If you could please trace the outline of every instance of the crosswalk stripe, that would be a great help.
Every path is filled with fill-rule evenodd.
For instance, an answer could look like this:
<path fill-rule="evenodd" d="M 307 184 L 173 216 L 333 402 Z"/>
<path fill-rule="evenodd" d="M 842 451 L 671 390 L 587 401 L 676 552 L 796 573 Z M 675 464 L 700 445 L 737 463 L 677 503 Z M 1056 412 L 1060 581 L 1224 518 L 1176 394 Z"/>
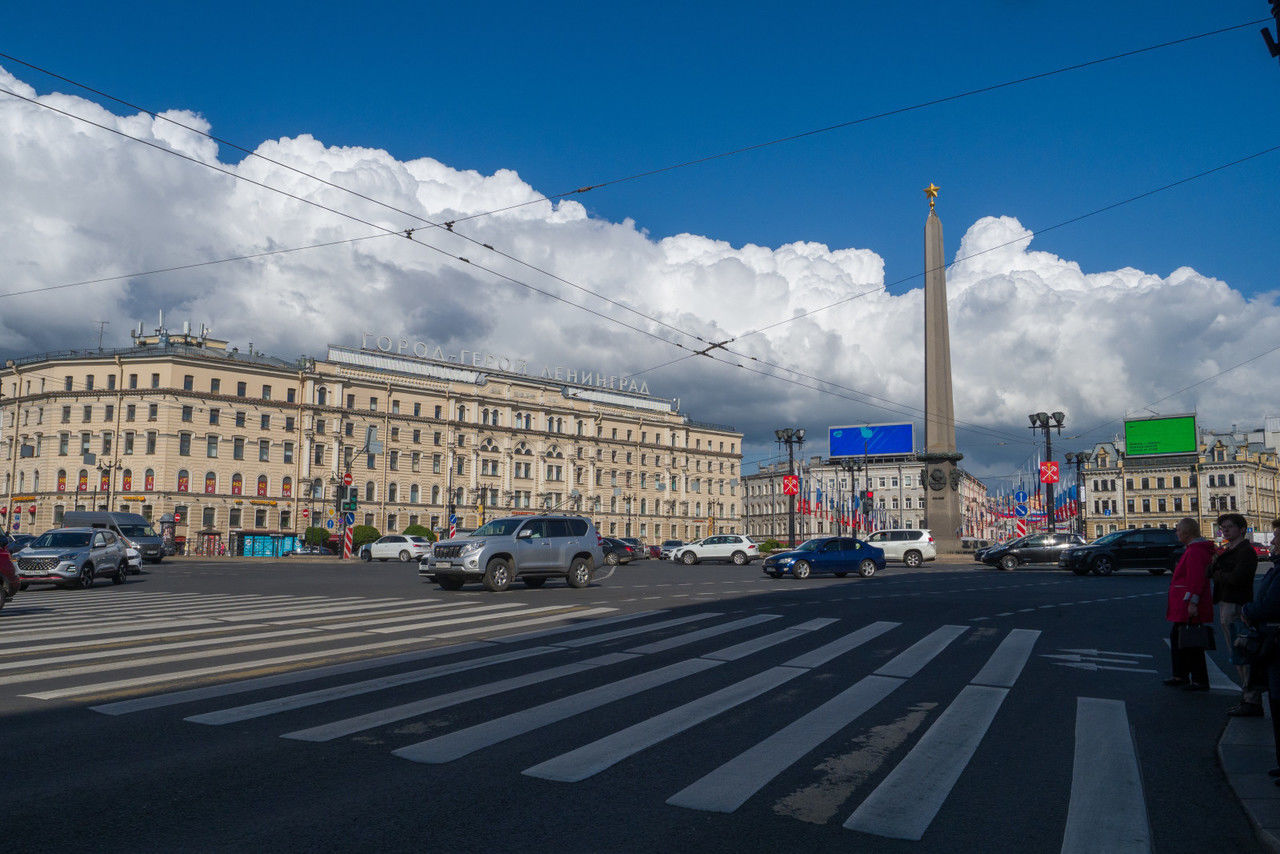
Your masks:
<path fill-rule="evenodd" d="M 96 638 L 104 639 L 111 634 L 122 634 L 143 629 L 164 629 L 221 625 L 217 619 L 205 617 L 132 622 L 126 625 L 104 626 L 95 626 L 93 632 Z M 40 631 L 6 635 L 1 645 L 5 645 L 66 638 L 69 634 L 64 630 L 52 629 Z"/>
<path fill-rule="evenodd" d="M 484 642 L 470 642 L 459 644 L 306 669 L 159 694 L 155 694 L 91 706 L 92 710 L 103 714 L 120 715 L 288 685 L 357 672 L 408 663 L 414 663 L 453 654 L 467 653 L 475 650 L 492 648 L 491 644 Z"/>
<path fill-rule="evenodd" d="M 225 625 L 208 628 L 187 629 L 179 632 L 155 632 L 108 638 L 95 637 L 84 640 L 71 640 L 59 641 L 39 646 L 24 643 L 20 648 L 8 650 L 0 647 L 0 660 L 17 656 L 24 656 L 52 651 L 67 651 L 89 647 L 109 648 L 123 648 L 130 644 L 141 642 L 158 643 L 208 635 L 239 633 L 249 629 L 261 629 L 269 627 L 255 624 L 241 624 L 235 626 Z"/>
<path fill-rule="evenodd" d="M 516 616 L 523 616 L 565 609 L 573 606 L 561 605 L 553 605 L 534 608 L 519 607 L 457 617 L 449 615 L 435 616 L 428 620 L 411 624 L 400 624 L 370 628 L 369 632 L 379 634 L 389 634 L 427 630 L 443 626 L 498 620 Z"/>
<path fill-rule="evenodd" d="M 1061 854 L 1091 854 L 1102 851 L 1118 854 L 1145 854 L 1151 851 L 1151 837 L 1141 778 L 1124 701 L 1078 697 L 1072 784 Z"/>
<path fill-rule="evenodd" d="M 679 635 L 633 648 L 626 651 L 637 654 L 651 654 L 687 645 L 757 624 L 781 618 L 781 615 L 771 614 L 758 614 L 719 625 Z"/>
<path fill-rule="evenodd" d="M 846 828 L 892 838 L 920 840 L 950 792 L 984 736 L 1009 689 L 967 685 L 908 754 L 854 812 L 844 824 Z"/>
<path fill-rule="evenodd" d="M 154 665 L 260 651 L 360 637 L 364 633 L 353 632 L 323 635 L 312 633 L 305 637 L 266 643 L 240 644 L 219 649 L 166 655 L 137 657 L 127 661 L 108 662 L 74 667 L 49 669 L 22 673 L 0 677 L 0 685 L 42 681 Z M 253 662 L 246 662 L 243 666 L 250 666 Z"/>
<path fill-rule="evenodd" d="M 524 770 L 523 775 L 565 782 L 577 782 L 599 773 L 624 759 L 771 690 L 807 672 L 804 668 L 774 667 L 712 693 Z"/>
<path fill-rule="evenodd" d="M 472 659 L 439 665 L 428 668 L 371 679 L 351 684 L 328 687 L 312 691 L 187 717 L 187 721 L 211 725 L 220 725 L 242 721 L 387 689 L 429 680 L 443 676 L 559 651 L 555 647 L 543 646 L 508 651 Z"/>
<path fill-rule="evenodd" d="M 701 658 L 694 658 L 681 661 L 463 729 L 395 750 L 393 754 L 413 761 L 427 763 L 443 763 L 455 760 L 473 752 L 613 702 L 697 673 L 719 666 L 724 663 Z"/>
<path fill-rule="evenodd" d="M 1001 705 L 1029 657 L 1031 648 L 1038 636 L 1022 630 L 1012 630 L 996 649 L 973 682 L 966 686 L 905 757 L 844 823 L 843 827 L 887 837 L 920 840 L 945 801 L 985 735 Z M 980 678 L 1004 681 L 1009 687 L 973 684 Z"/>
<path fill-rule="evenodd" d="M 80 685 L 59 689 L 28 693 L 21 696 L 42 700 L 59 699 L 76 696 L 95 695 L 121 690 L 219 674 L 253 670 L 327 657 L 335 657 L 406 646 L 415 640 L 403 639 L 344 647 L 339 647 L 287 656 L 213 666 L 184 671 L 170 672 L 108 682 Z M 337 636 L 325 636 L 326 641 Z"/>
<path fill-rule="evenodd" d="M 284 738 L 309 741 L 324 741 L 482 698 L 628 660 L 635 657 L 625 653 L 614 653 L 555 667 L 384 709 L 341 721 L 284 734 Z"/>
<path fill-rule="evenodd" d="M 600 607 L 577 610 L 572 610 L 566 613 L 556 614 L 548 616 L 521 620 L 505 623 L 500 626 L 482 626 L 456 630 L 448 632 L 433 632 L 429 637 L 436 639 L 449 639 L 501 629 L 519 628 L 534 625 L 540 625 L 563 619 L 569 616 L 588 616 L 601 613 L 608 613 L 617 610 L 610 607 Z"/>
<path fill-rule="evenodd" d="M 130 666 L 139 664 L 139 654 L 144 654 L 157 650 L 172 650 L 205 646 L 222 645 L 225 650 L 230 639 L 223 637 L 218 637 L 140 646 L 122 646 L 94 652 L 51 656 L 43 658 L 26 658 L 16 661 L 0 663 L 0 672 L 50 664 L 97 660 L 127 656 L 131 656 Z M 258 640 L 304 634 L 313 635 L 317 634 L 317 630 L 308 628 L 295 628 L 237 636 L 236 641 L 242 641 L 247 639 Z M 90 668 L 94 670 L 102 668 Z"/>
<path fill-rule="evenodd" d="M 901 625 L 895 622 L 879 621 L 857 630 L 807 653 L 803 654 L 783 663 L 788 666 L 811 668 L 818 667 L 839 656 L 872 640 L 882 634 Z"/>
<path fill-rule="evenodd" d="M 667 612 L 662 610 L 644 611 L 585 621 L 565 626 L 526 632 L 492 639 L 498 643 L 507 643 L 520 642 L 591 629 L 658 615 Z M 593 605 L 600 605 L 604 602 L 594 602 Z"/>
<path fill-rule="evenodd" d="M 807 633 L 818 630 L 839 621 L 835 618 L 817 618 L 798 625 L 740 643 L 709 654 L 705 657 L 726 661 L 738 660 L 802 636 Z"/>
<path fill-rule="evenodd" d="M 404 612 L 393 614 L 384 613 L 373 617 L 367 617 L 362 614 L 351 614 L 339 616 L 329 619 L 318 619 L 314 616 L 293 618 L 281 620 L 269 620 L 274 625 L 313 624 L 321 623 L 328 625 L 351 628 L 393 624 L 428 617 L 433 618 L 442 613 L 457 615 L 495 610 L 507 610 L 520 607 L 520 603 L 515 602 L 484 606 L 471 606 L 452 602 L 427 605 L 406 605 L 392 610 Z"/>
<path fill-rule="evenodd" d="M 667 628 L 722 616 L 719 612 L 703 612 L 700 613 L 610 632 L 561 642 L 556 645 L 568 648 L 576 648 L 605 642 Z"/>
<path fill-rule="evenodd" d="M 908 678 L 913 675 L 926 663 L 967 630 L 965 626 L 945 625 L 926 636 L 885 665 L 875 671 L 875 675 Z"/>
<path fill-rule="evenodd" d="M 372 612 L 405 607 L 403 602 L 388 602 L 373 604 L 364 602 L 357 598 L 353 600 L 338 600 L 315 607 L 303 607 L 286 610 L 275 610 L 271 608 L 248 608 L 238 609 L 220 618 L 232 622 L 313 615 L 339 614 L 350 611 L 361 610 Z"/>

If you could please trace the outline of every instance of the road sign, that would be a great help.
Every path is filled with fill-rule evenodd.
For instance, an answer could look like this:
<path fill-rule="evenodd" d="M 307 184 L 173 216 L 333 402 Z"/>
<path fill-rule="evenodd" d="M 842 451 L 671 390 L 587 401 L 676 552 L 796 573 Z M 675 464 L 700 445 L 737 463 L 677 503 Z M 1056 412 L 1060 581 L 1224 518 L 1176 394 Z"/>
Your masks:
<path fill-rule="evenodd" d="M 351 528 L 348 528 L 345 532 L 343 538 L 343 558 L 348 559 L 352 557 L 353 539 L 353 532 Z"/>
<path fill-rule="evenodd" d="M 1018 490 L 1014 495 L 1015 502 L 1019 504 L 1024 504 L 1028 499 L 1028 493 L 1023 490 Z"/>
<path fill-rule="evenodd" d="M 799 494 L 799 477 L 795 475 L 788 475 L 783 477 L 782 486 L 783 495 L 794 496 Z"/>
<path fill-rule="evenodd" d="M 1103 509 L 1103 515 L 1108 517 L 1111 515 L 1111 511 L 1109 507 Z"/>
<path fill-rule="evenodd" d="M 1057 461 L 1046 461 L 1040 463 L 1040 482 L 1046 484 L 1059 483 L 1059 467 Z"/>
<path fill-rule="evenodd" d="M 328 512 L 328 516 L 331 518 L 336 516 L 336 512 L 333 508 L 329 508 L 327 512 Z"/>
<path fill-rule="evenodd" d="M 354 513 L 350 512 L 345 514 L 345 524 L 350 526 L 355 524 L 355 518 Z"/>
<path fill-rule="evenodd" d="M 304 507 L 301 511 L 301 515 L 302 515 L 304 519 L 309 517 L 309 509 Z"/>
<path fill-rule="evenodd" d="M 1028 516 L 1029 511 L 1026 504 L 1018 504 L 1014 509 L 1015 516 L 1020 518 Z"/>
<path fill-rule="evenodd" d="M 20 530 L 21 524 L 20 520 L 15 520 L 12 524 L 13 531 Z"/>
<path fill-rule="evenodd" d="M 348 472 L 343 475 L 343 485 L 350 486 L 352 482 L 352 476 L 350 472 Z"/>
<path fill-rule="evenodd" d="M 329 529 L 335 529 L 335 523 L 333 519 L 328 519 L 326 522 L 326 527 Z"/>
<path fill-rule="evenodd" d="M 176 523 L 180 522 L 182 518 L 182 514 L 180 513 L 175 513 L 173 514 L 174 518 L 174 522 Z"/>

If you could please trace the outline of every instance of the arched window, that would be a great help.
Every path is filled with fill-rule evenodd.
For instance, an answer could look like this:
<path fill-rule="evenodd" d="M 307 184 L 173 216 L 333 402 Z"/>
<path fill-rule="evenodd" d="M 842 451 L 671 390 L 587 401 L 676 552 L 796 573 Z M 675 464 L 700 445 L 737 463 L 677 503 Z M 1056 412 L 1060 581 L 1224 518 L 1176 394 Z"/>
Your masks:
<path fill-rule="evenodd" d="M 288 498 L 292 497 L 292 481 L 291 477 L 284 477 L 281 486 L 281 493 L 283 497 Z"/>
<path fill-rule="evenodd" d="M 525 442 L 521 441 L 515 447 L 513 453 L 517 455 L 531 455 L 532 451 Z"/>
<path fill-rule="evenodd" d="M 481 422 L 484 426 L 489 424 L 489 412 L 490 412 L 488 408 L 483 408 L 481 412 Z"/>
<path fill-rule="evenodd" d="M 263 497 L 267 496 L 268 492 L 268 479 L 266 475 L 260 475 L 257 480 L 257 495 Z"/>
<path fill-rule="evenodd" d="M 440 504 L 440 489 L 439 485 L 433 485 L 431 488 L 431 504 Z"/>
<path fill-rule="evenodd" d="M 457 406 L 457 420 L 460 422 L 465 422 L 466 418 L 466 406 Z"/>
<path fill-rule="evenodd" d="M 702 516 L 701 501 L 695 503 L 695 516 Z"/>
<path fill-rule="evenodd" d="M 410 485 L 409 498 L 410 503 L 415 504 L 419 503 L 420 492 L 417 484 Z"/>
<path fill-rule="evenodd" d="M 57 492 L 65 492 L 66 488 L 66 469 L 59 469 L 57 473 Z M 123 490 L 128 491 L 127 485 Z M 129 472 L 125 469 L 127 477 Z"/>
<path fill-rule="evenodd" d="M 217 489 L 217 476 L 212 470 L 206 473 L 204 481 L 204 492 L 208 494 L 216 493 Z"/>
<path fill-rule="evenodd" d="M 19 492 L 25 491 L 25 471 L 18 471 L 18 488 Z"/>
<path fill-rule="evenodd" d="M 241 495 L 243 491 L 243 479 L 241 473 L 236 473 L 232 475 L 231 484 L 231 491 L 232 495 Z"/>
<path fill-rule="evenodd" d="M 500 426 L 500 411 L 496 409 L 491 411 L 491 422 L 492 426 Z"/>
<path fill-rule="evenodd" d="M 189 492 L 189 472 L 184 469 L 178 471 L 177 476 L 177 492 Z"/>
<path fill-rule="evenodd" d="M 323 387 L 319 387 L 316 393 L 317 405 L 326 405 L 327 393 L 326 389 Z"/>
<path fill-rule="evenodd" d="M 144 473 L 144 490 L 149 492 L 154 490 L 154 481 L 155 477 L 153 469 L 147 468 Z"/>
<path fill-rule="evenodd" d="M 367 502 L 373 502 L 375 499 L 375 483 L 371 480 L 366 482 L 365 489 L 365 496 L 364 500 Z"/>
<path fill-rule="evenodd" d="M 317 478 L 313 480 L 311 488 L 311 498 L 318 500 L 324 500 L 324 484 L 322 478 Z"/>
<path fill-rule="evenodd" d="M 38 469 L 33 472 L 33 491 L 38 492 L 40 488 L 39 483 L 39 471 Z"/>
<path fill-rule="evenodd" d="M 499 450 L 492 438 L 486 437 L 481 443 L 479 450 L 483 452 L 496 452 Z"/>
<path fill-rule="evenodd" d="M 397 501 L 398 487 L 396 483 L 392 482 L 387 486 L 387 501 L 393 503 Z"/>

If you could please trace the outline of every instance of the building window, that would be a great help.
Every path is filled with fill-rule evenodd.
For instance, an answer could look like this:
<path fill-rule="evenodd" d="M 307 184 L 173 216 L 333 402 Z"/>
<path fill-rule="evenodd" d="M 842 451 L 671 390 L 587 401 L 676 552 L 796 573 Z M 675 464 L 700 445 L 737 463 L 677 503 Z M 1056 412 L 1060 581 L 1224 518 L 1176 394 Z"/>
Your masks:
<path fill-rule="evenodd" d="M 104 421 L 111 422 L 114 420 L 114 405 L 110 404 L 105 405 L 104 417 Z M 42 423 L 42 407 L 39 411 L 37 423 Z"/>
<path fill-rule="evenodd" d="M 183 382 L 183 390 L 188 391 L 192 391 L 194 386 L 194 379 L 193 375 L 184 375 Z"/>
<path fill-rule="evenodd" d="M 294 431 L 294 418 L 291 416 L 285 416 L 285 423 L 284 427 L 285 431 L 290 432 Z"/>
<path fill-rule="evenodd" d="M 262 399 L 270 400 L 271 398 L 272 389 L 270 385 L 265 385 L 265 383 L 262 387 Z"/>
<path fill-rule="evenodd" d="M 236 395 L 239 397 L 246 397 L 247 393 L 247 383 L 242 381 L 237 383 Z"/>
<path fill-rule="evenodd" d="M 220 393 L 220 379 L 216 378 L 211 378 L 210 383 L 210 392 L 214 394 Z"/>
<path fill-rule="evenodd" d="M 92 405 L 84 405 L 82 412 L 82 421 L 86 423 L 92 421 Z"/>
<path fill-rule="evenodd" d="M 160 387 L 160 373 L 152 373 L 150 377 L 150 384 L 151 388 L 156 389 Z"/>
<path fill-rule="evenodd" d="M 154 455 L 156 452 L 157 438 L 157 432 L 153 431 L 148 431 L 146 435 L 146 448 L 145 453 L 149 455 Z"/>
<path fill-rule="evenodd" d="M 184 422 L 191 422 L 193 419 L 193 407 L 189 405 L 183 405 L 181 411 L 181 420 Z"/>
<path fill-rule="evenodd" d="M 260 429 L 265 430 L 270 430 L 270 413 L 265 413 L 260 416 Z"/>
<path fill-rule="evenodd" d="M 291 387 L 286 390 L 286 403 L 294 403 L 296 400 L 296 389 Z"/>
<path fill-rule="evenodd" d="M 218 437 L 215 435 L 209 435 L 207 438 L 207 458 L 216 458 L 218 455 Z"/>
<path fill-rule="evenodd" d="M 324 445 L 316 445 L 314 448 L 313 462 L 317 465 L 322 465 L 324 460 Z"/>
<path fill-rule="evenodd" d="M 393 450 L 388 453 L 388 465 L 390 470 L 398 470 L 398 451 Z"/>
<path fill-rule="evenodd" d="M 259 530 L 265 530 L 267 526 L 267 511 L 264 509 L 255 509 L 255 528 Z"/>
<path fill-rule="evenodd" d="M 70 423 L 71 419 L 71 413 L 72 407 L 68 405 L 62 407 L 61 414 L 61 423 Z"/>
<path fill-rule="evenodd" d="M 283 463 L 293 463 L 294 442 L 283 442 Z"/>
<path fill-rule="evenodd" d="M 179 433 L 179 455 L 184 456 L 190 456 L 191 438 L 191 434 L 183 432 L 184 433 Z"/>
<path fill-rule="evenodd" d="M 158 420 L 158 404 L 152 403 L 148 405 L 148 421 L 154 421 Z"/>
<path fill-rule="evenodd" d="M 266 497 L 268 494 L 268 478 L 264 475 L 260 475 L 257 480 L 257 495 L 260 497 Z"/>
<path fill-rule="evenodd" d="M 204 530 L 212 530 L 215 524 L 215 507 L 207 506 L 202 509 L 202 526 Z"/>
<path fill-rule="evenodd" d="M 94 390 L 94 375 L 88 375 L 85 379 L 85 390 Z M 28 387 L 28 393 L 29 391 L 29 385 Z"/>
<path fill-rule="evenodd" d="M 209 409 L 209 425 L 217 425 L 219 422 L 219 409 L 215 408 Z"/>
<path fill-rule="evenodd" d="M 177 492 L 189 492 L 189 472 L 185 469 L 180 469 L 177 474 Z"/>
<path fill-rule="evenodd" d="M 233 439 L 233 459 L 238 460 L 244 460 L 244 446 L 245 440 L 241 437 L 237 437 Z"/>
<path fill-rule="evenodd" d="M 231 484 L 231 491 L 232 495 L 241 495 L 243 490 L 243 479 L 240 473 L 236 473 L 232 475 Z"/>
<path fill-rule="evenodd" d="M 241 508 L 234 507 L 229 510 L 228 526 L 229 530 L 239 529 L 241 526 L 242 512 Z"/>
<path fill-rule="evenodd" d="M 129 375 L 128 380 L 128 387 L 131 389 L 137 389 L 138 385 L 138 375 L 134 373 Z"/>
<path fill-rule="evenodd" d="M 263 462 L 268 462 L 270 458 L 269 455 L 270 441 L 266 439 L 263 439 L 258 442 L 259 448 L 259 460 Z"/>
<path fill-rule="evenodd" d="M 242 411 L 237 411 L 235 414 L 235 426 L 239 428 L 245 427 L 246 423 L 246 413 Z"/>
<path fill-rule="evenodd" d="M 364 500 L 367 502 L 373 502 L 375 499 L 375 483 L 371 480 L 366 482 L 365 487 L 365 493 Z"/>

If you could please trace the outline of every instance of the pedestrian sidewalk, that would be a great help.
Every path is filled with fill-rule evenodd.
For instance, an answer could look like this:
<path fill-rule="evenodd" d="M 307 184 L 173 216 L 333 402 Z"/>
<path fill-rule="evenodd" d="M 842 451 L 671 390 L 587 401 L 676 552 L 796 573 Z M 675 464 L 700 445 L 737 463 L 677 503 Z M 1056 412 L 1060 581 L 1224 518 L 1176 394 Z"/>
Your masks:
<path fill-rule="evenodd" d="M 1280 854 L 1280 789 L 1266 772 L 1275 766 L 1276 753 L 1271 721 L 1265 717 L 1250 718 L 1230 718 L 1218 744 L 1219 761 L 1228 781 L 1253 825 L 1258 839 L 1266 849 L 1274 854 Z"/>

